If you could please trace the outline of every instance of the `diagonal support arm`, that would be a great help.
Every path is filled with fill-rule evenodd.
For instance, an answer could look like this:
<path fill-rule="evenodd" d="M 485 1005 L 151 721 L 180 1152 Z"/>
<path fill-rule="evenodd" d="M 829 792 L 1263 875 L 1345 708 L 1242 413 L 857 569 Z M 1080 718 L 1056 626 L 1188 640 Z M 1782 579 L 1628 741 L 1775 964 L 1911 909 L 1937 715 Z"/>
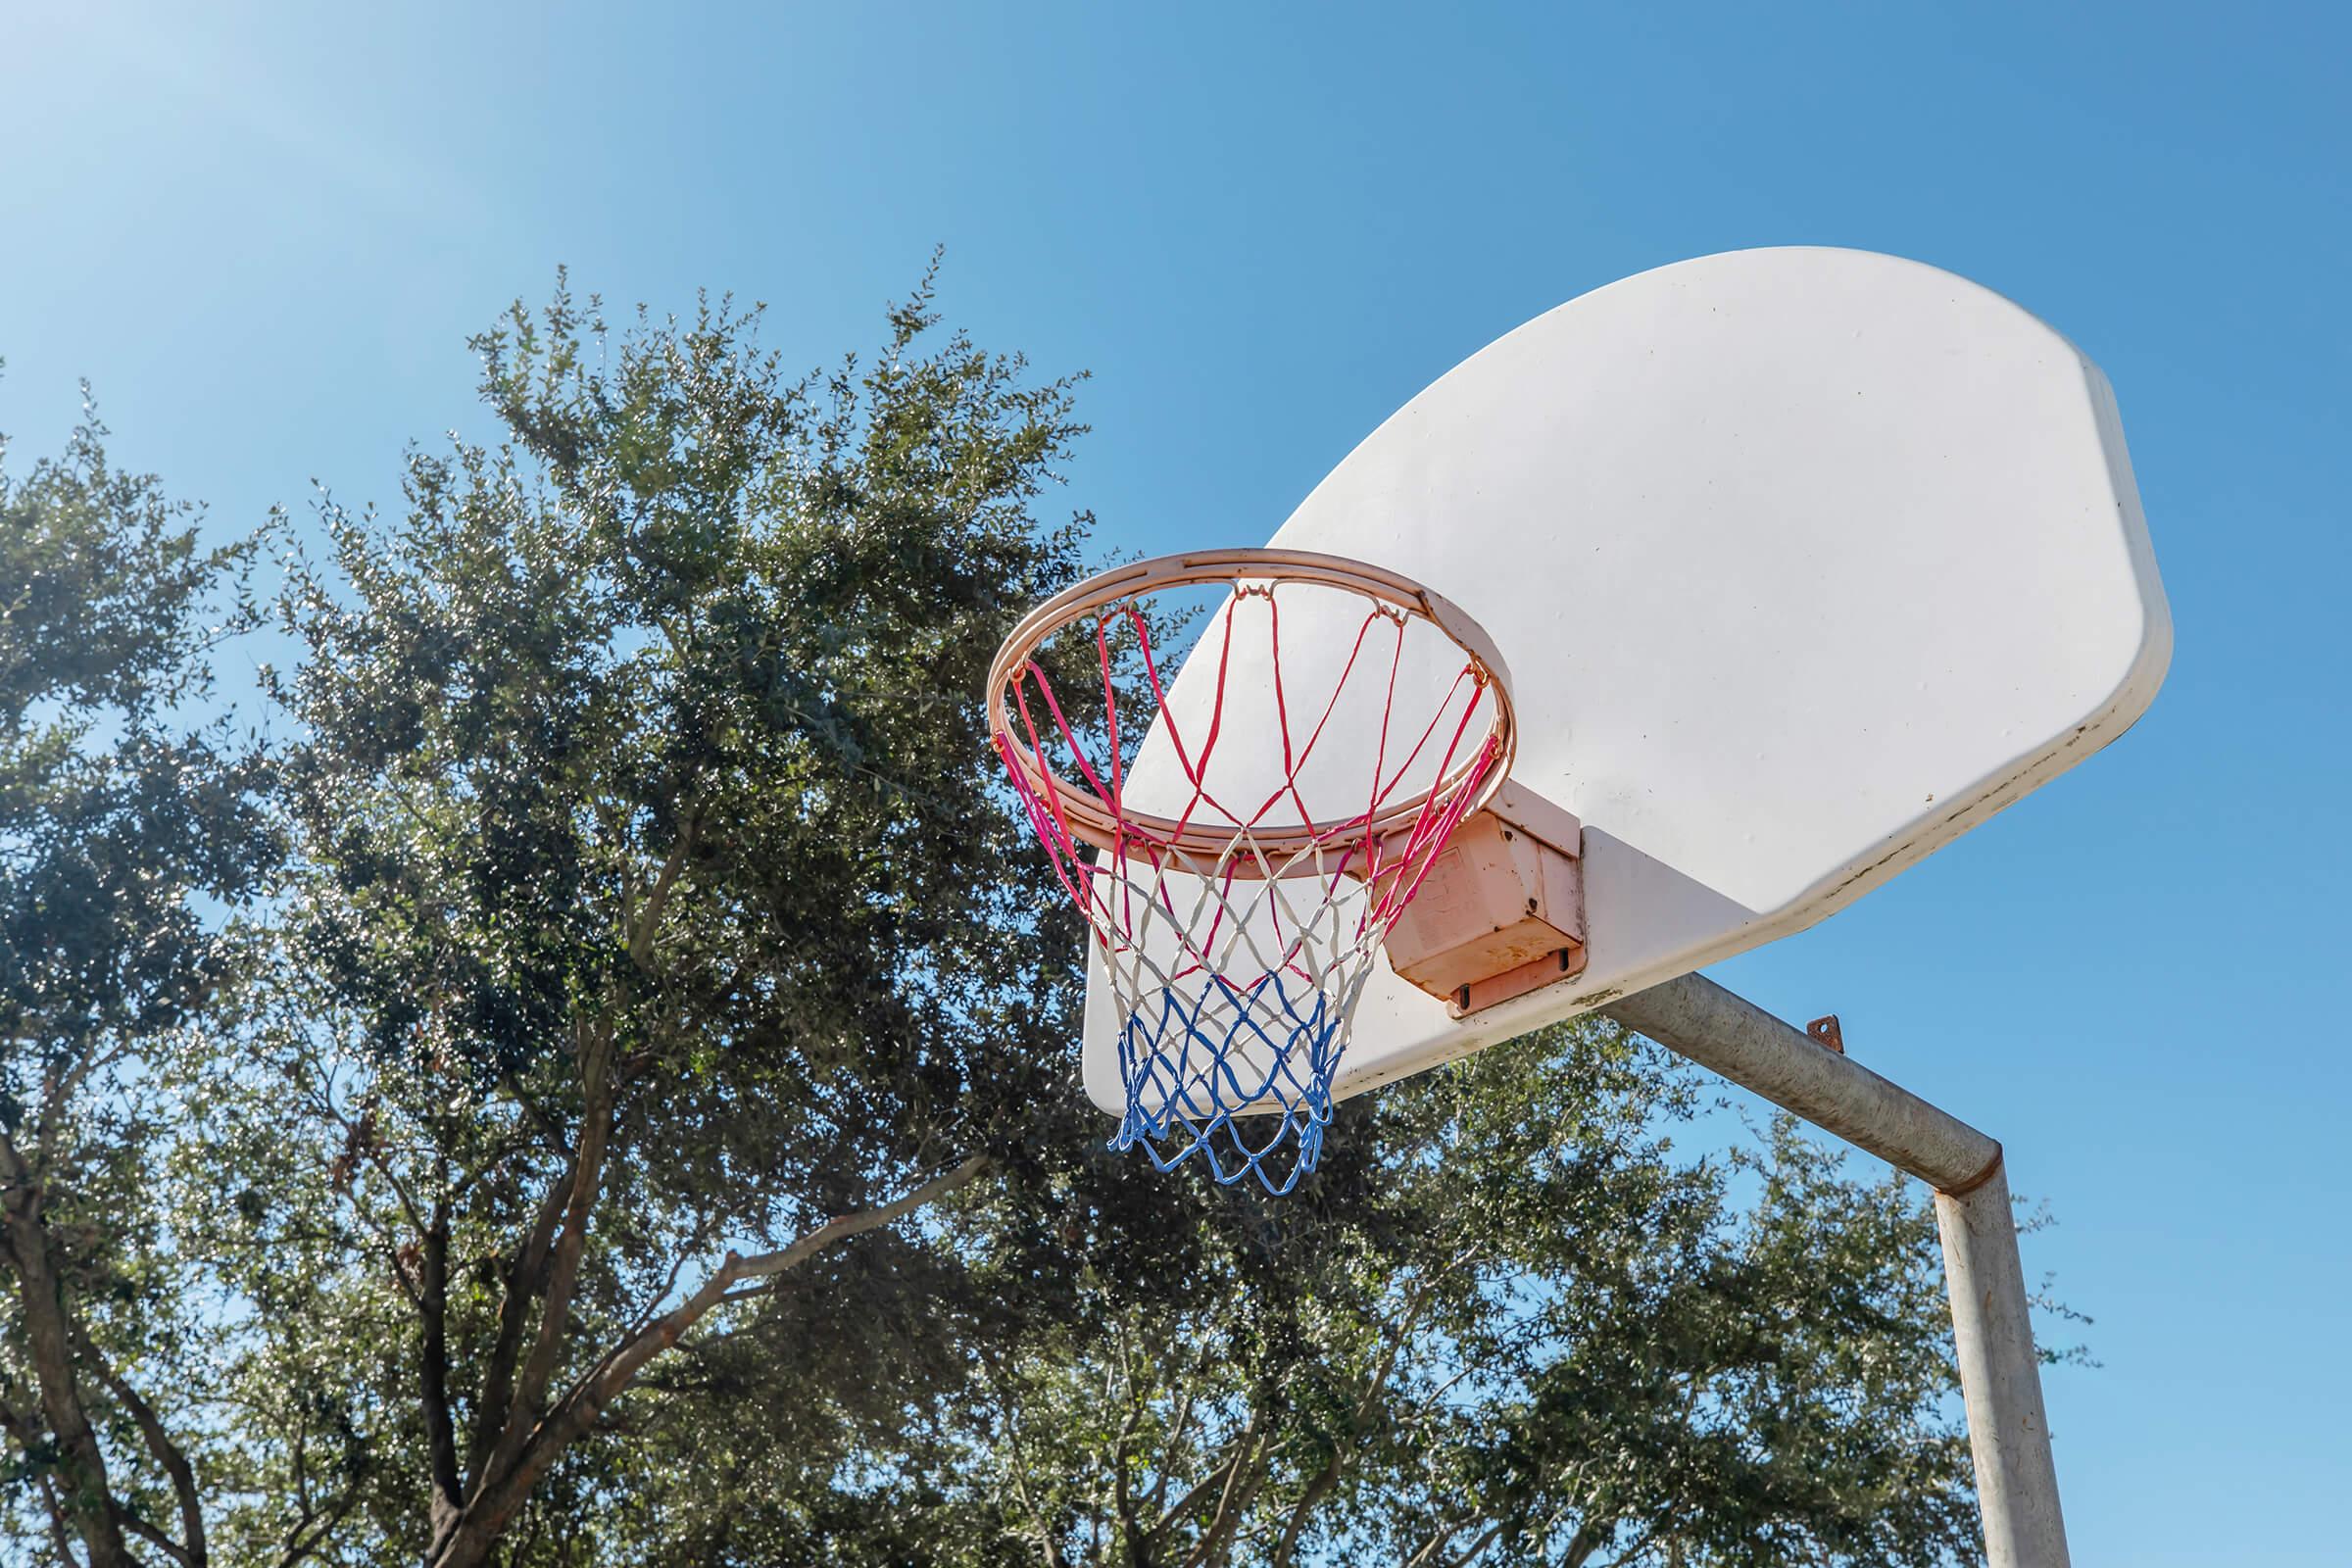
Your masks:
<path fill-rule="evenodd" d="M 1997 1142 L 1699 975 L 1686 975 L 1604 1007 L 1606 1015 L 1933 1186 L 1989 1568 L 2070 1568 L 2009 1190 Z"/>

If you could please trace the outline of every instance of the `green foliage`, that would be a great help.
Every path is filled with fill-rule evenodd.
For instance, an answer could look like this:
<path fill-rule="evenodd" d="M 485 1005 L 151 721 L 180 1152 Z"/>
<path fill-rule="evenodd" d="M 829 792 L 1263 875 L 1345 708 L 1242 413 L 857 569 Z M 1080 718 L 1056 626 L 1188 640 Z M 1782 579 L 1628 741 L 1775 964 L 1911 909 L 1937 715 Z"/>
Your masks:
<path fill-rule="evenodd" d="M 124 1561 L 126 1531 L 203 1549 L 190 1454 L 208 1446 L 202 1416 L 180 1404 L 155 1410 L 165 1386 L 203 1363 L 209 1336 L 180 1309 L 205 1273 L 187 1249 L 170 1180 L 150 1159 L 179 1137 L 181 1103 L 156 1070 L 200 1022 L 207 998 L 232 972 L 236 950 L 220 917 L 256 892 L 276 849 L 262 805 L 266 760 L 227 726 L 184 716 L 209 695 L 208 649 L 252 616 L 242 589 L 253 541 L 203 551 L 191 510 L 168 501 L 155 480 L 110 467 L 101 425 L 87 416 L 63 456 L 0 482 L 0 1415 L 9 1515 L 63 1553 L 74 1543 L 92 1564 Z"/>
<path fill-rule="evenodd" d="M 1033 1010 L 1037 954 L 996 932 L 1031 926 L 1043 876 L 1002 810 L 973 695 L 998 632 L 1026 601 L 1074 575 L 1081 528 L 1037 529 L 1025 510 L 1075 427 L 1063 385 L 1022 386 L 1017 363 L 984 357 L 960 338 L 917 354 L 930 316 L 921 301 L 898 314 L 882 359 L 815 382 L 787 382 L 723 304 L 680 327 L 644 320 L 607 354 L 601 321 L 562 294 L 540 320 L 521 313 L 481 340 L 485 399 L 513 432 L 505 444 L 412 457 L 403 521 L 327 513 L 345 584 L 306 576 L 294 621 L 314 651 L 286 696 L 314 737 L 295 766 L 306 856 L 321 876 L 305 897 L 299 932 L 379 1057 L 493 1086 L 570 1052 L 573 1026 L 611 1029 L 639 1076 L 635 1113 L 691 1123 L 661 1179 L 732 1192 L 752 1206 L 802 1185 L 761 1171 L 815 1119 L 901 1156 L 969 1126 L 963 1038 Z"/>
<path fill-rule="evenodd" d="M 709 303 L 688 322 L 640 318 L 618 337 L 566 293 L 476 341 L 502 442 L 412 455 L 401 520 L 327 510 L 335 569 L 299 571 L 288 618 L 309 656 L 281 694 L 306 730 L 287 771 L 303 864 L 287 923 L 316 1009 L 276 1047 L 304 1106 L 345 1140 L 355 1204 L 373 1204 L 443 1388 L 429 1398 L 435 1553 L 469 1561 L 599 1420 L 663 1302 L 713 1278 L 724 1248 L 763 1253 L 1026 1135 L 1020 1116 L 1066 1074 L 1074 1019 L 1073 924 L 1004 797 L 976 700 L 990 656 L 1020 609 L 1078 574 L 1084 519 L 1047 527 L 1030 511 L 1073 435 L 1069 389 L 934 330 L 926 283 L 872 363 L 795 382 L 754 344 L 757 317 Z M 936 1343 L 956 1321 L 960 1270 L 952 1256 L 884 1234 L 809 1267 L 779 1314 L 808 1301 L 808 1376 L 826 1376 L 887 1323 Z M 936 1348 L 899 1352 L 907 1377 L 871 1379 L 856 1405 L 876 1420 L 929 1396 L 916 1374 Z"/>
<path fill-rule="evenodd" d="M 178 726 L 174 710 L 205 694 L 207 647 L 250 612 L 237 605 L 224 625 L 207 625 L 208 597 L 251 559 L 251 541 L 203 552 L 191 512 L 167 500 L 153 478 L 117 472 L 106 464 L 103 427 L 90 418 L 75 430 L 64 459 L 40 462 L 20 481 L 0 472 L 0 1044 L 10 1077 L 0 1120 L 12 1133 L 42 1080 L 130 1040 L 172 1028 L 221 971 L 225 949 L 191 899 L 235 900 L 254 887 L 270 849 L 255 792 L 263 782 L 260 755 L 237 747 L 224 724 Z"/>
<path fill-rule="evenodd" d="M 1784 1118 L 1759 1150 L 1709 1162 L 1680 1159 L 1666 1135 L 1693 1109 L 1690 1077 L 1621 1030 L 1594 1020 L 1553 1029 L 1375 1096 L 1344 1135 L 1377 1174 L 1361 1206 L 1309 1219 L 1271 1208 L 1256 1226 L 1225 1224 L 1193 1262 L 1205 1289 L 1179 1304 L 1099 1272 L 1066 1321 L 1043 1324 L 957 1405 L 958 1451 L 935 1484 L 955 1513 L 992 1506 L 996 1531 L 953 1528 L 984 1548 L 939 1561 L 1007 1561 L 999 1533 L 1020 1539 L 1027 1561 L 1162 1567 L 1253 1563 L 1936 1564 L 1976 1550 L 1966 1446 L 1945 1406 L 1953 1389 L 1933 1215 L 1898 1180 L 1860 1186 Z M 977 1224 L 966 1245 L 985 1250 L 1001 1226 Z"/>
<path fill-rule="evenodd" d="M 613 329 L 565 289 L 475 340 L 494 438 L 411 453 L 396 515 L 323 506 L 324 557 L 293 560 L 281 612 L 302 657 L 270 689 L 297 735 L 269 765 L 222 727 L 186 724 L 212 638 L 244 625 L 246 543 L 208 555 L 152 484 L 108 469 L 94 428 L 0 498 L 0 1067 L 7 1240 L 0 1346 L 10 1547 L 86 1564 L 303 1562 L 1035 1565 L 1931 1563 L 1975 1552 L 1932 1221 L 1911 1191 L 1856 1179 L 1784 1123 L 1732 1156 L 1684 1156 L 1694 1085 L 1662 1055 L 1598 1021 L 1558 1029 L 1342 1106 L 1322 1170 L 1285 1200 L 1114 1156 L 1074 1080 L 1082 928 L 1007 797 L 979 708 L 984 667 L 1013 619 L 1085 570 L 1089 519 L 1039 516 L 1078 425 L 1073 391 L 938 327 L 926 279 L 869 359 L 793 379 L 727 302 Z M 273 898 L 242 924 L 221 918 L 269 877 Z"/>

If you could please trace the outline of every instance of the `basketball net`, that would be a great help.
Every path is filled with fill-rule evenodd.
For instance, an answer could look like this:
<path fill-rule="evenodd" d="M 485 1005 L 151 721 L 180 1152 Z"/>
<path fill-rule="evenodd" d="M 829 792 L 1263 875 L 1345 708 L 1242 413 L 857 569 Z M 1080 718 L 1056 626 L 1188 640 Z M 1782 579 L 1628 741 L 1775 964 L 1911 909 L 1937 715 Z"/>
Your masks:
<path fill-rule="evenodd" d="M 1403 681 L 1409 629 L 1433 597 L 1399 606 L 1381 573 L 1382 593 L 1325 579 L 1231 573 L 1233 590 L 1190 657 L 1183 700 L 1172 709 L 1140 588 L 1072 611 L 1041 634 L 1008 642 L 992 707 L 993 738 L 1027 815 L 1092 932 L 1097 977 L 1114 999 L 1124 1114 L 1111 1148 L 1143 1146 L 1161 1170 L 1199 1154 L 1219 1183 L 1252 1175 L 1272 1194 L 1286 1193 L 1317 1165 L 1355 1009 L 1383 942 L 1449 835 L 1498 788 L 1510 752 L 1509 707 L 1494 667 L 1447 634 L 1416 643 L 1462 659 L 1448 683 L 1440 668 Z M 1322 604 L 1313 619 L 1319 641 L 1337 624 L 1351 629 L 1344 660 L 1326 650 L 1312 683 L 1329 688 L 1303 691 L 1283 675 L 1282 611 L 1302 595 L 1354 594 L 1343 615 Z M 1091 638 L 1102 688 L 1099 722 L 1075 723 L 1033 652 L 1054 630 Z M 1121 745 L 1151 730 L 1156 802 L 1175 809 L 1149 813 L 1130 805 L 1133 767 Z M 1228 697 L 1250 683 L 1271 688 L 1272 733 L 1236 736 Z M 1370 762 L 1346 783 L 1318 760 L 1368 754 Z M 1378 734 L 1338 741 L 1332 728 L 1377 719 Z M 1247 752 L 1247 767 L 1218 765 Z"/>

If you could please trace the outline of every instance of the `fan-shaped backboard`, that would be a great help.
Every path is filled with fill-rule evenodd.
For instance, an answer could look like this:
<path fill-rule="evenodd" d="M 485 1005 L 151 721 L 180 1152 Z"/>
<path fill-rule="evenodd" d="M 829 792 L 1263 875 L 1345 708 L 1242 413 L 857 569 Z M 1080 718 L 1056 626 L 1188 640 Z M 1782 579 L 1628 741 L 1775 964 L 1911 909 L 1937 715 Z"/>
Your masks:
<path fill-rule="evenodd" d="M 1309 495 L 1270 542 L 1364 560 L 1414 577 L 1459 605 L 1493 635 L 1511 670 L 1522 738 L 1514 777 L 1583 818 L 1589 947 L 1583 974 L 1456 1022 L 1442 1004 L 1382 968 L 1370 980 L 1338 1072 L 1338 1093 L 1354 1094 L 1808 927 L 2114 739 L 2148 707 L 2170 660 L 2171 624 L 2111 393 L 2101 372 L 2055 330 L 2007 300 L 1949 272 L 1881 254 L 1795 247 L 1733 253 L 1664 267 L 1585 295 L 1522 326 L 1457 367 L 1381 425 Z M 1119 1109 L 1115 1014 L 1097 962 L 1089 992 L 1085 1081 L 1098 1103 Z"/>

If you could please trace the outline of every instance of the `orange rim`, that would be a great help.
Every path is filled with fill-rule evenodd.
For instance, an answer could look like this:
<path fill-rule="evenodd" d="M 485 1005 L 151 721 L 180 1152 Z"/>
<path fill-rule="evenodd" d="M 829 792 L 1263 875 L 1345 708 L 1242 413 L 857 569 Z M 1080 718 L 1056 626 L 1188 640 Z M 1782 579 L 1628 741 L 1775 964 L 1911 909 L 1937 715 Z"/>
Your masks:
<path fill-rule="evenodd" d="M 987 715 L 993 743 L 1037 792 L 1051 797 L 1071 835 L 1107 852 L 1132 847 L 1140 839 L 1212 864 L 1245 836 L 1275 864 L 1346 838 L 1379 838 L 1409 829 L 1432 798 L 1455 789 L 1481 765 L 1488 769 L 1466 816 L 1484 808 L 1505 781 L 1515 757 L 1516 733 L 1507 667 L 1491 637 L 1458 607 L 1406 576 L 1370 564 L 1320 553 L 1263 548 L 1194 552 L 1152 559 L 1099 573 L 1036 607 L 1013 628 L 990 667 Z M 1353 817 L 1305 822 L 1291 828 L 1215 830 L 1146 812 L 1108 809 L 1098 793 L 1065 779 L 1013 731 L 1007 700 L 1042 643 L 1089 613 L 1146 595 L 1199 583 L 1311 582 L 1359 594 L 1433 624 L 1461 650 L 1480 688 L 1493 698 L 1492 760 L 1486 746 L 1431 786 L 1365 822 Z"/>

